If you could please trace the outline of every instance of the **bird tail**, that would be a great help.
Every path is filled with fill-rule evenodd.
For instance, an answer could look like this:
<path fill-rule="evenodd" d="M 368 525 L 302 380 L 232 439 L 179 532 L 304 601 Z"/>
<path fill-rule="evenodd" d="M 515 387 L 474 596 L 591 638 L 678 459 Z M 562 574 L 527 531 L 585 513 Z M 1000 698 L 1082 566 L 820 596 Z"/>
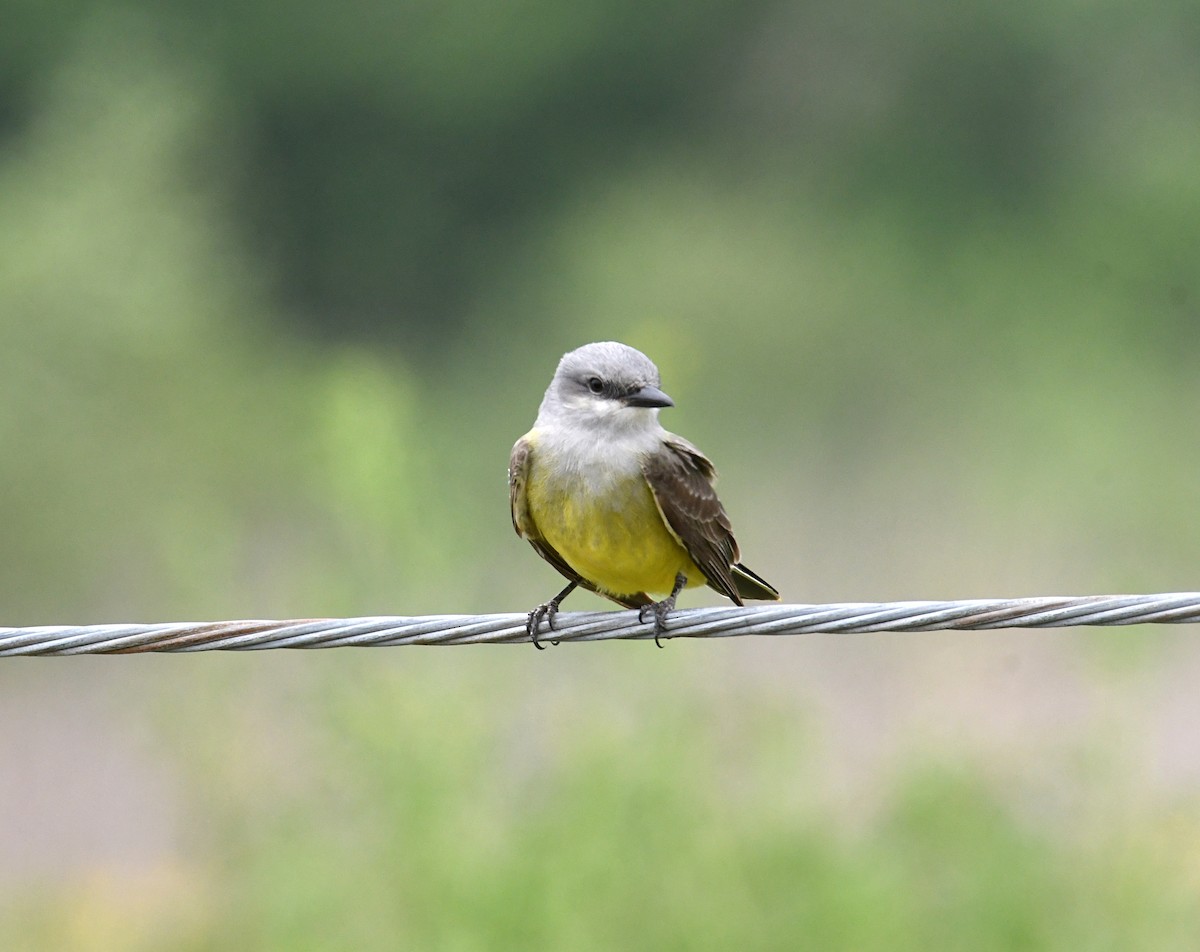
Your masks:
<path fill-rule="evenodd" d="M 774 587 L 744 565 L 737 563 L 732 566 L 732 576 L 738 592 L 743 598 L 762 600 L 779 600 L 780 594 Z"/>

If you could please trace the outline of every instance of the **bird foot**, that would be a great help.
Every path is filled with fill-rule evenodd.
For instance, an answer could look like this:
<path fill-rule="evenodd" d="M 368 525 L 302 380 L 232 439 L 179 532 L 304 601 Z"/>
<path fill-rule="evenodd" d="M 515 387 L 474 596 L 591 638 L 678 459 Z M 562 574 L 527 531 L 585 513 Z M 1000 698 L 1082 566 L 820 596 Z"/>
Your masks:
<path fill-rule="evenodd" d="M 668 637 L 667 632 L 666 620 L 674 605 L 674 599 L 666 599 L 639 607 L 638 612 L 639 622 L 645 623 L 646 619 L 646 612 L 652 612 L 654 623 L 654 640 L 657 647 L 662 648 L 660 637 Z"/>
<path fill-rule="evenodd" d="M 553 631 L 555 627 L 554 619 L 559 609 L 559 603 L 555 598 L 528 612 L 526 630 L 533 645 L 539 650 L 544 650 L 544 645 L 539 642 L 538 633 L 541 622 L 545 619 L 549 630 Z M 558 645 L 559 640 L 551 640 L 551 644 Z"/>
<path fill-rule="evenodd" d="M 544 650 L 544 646 L 539 642 L 538 632 L 542 619 L 546 620 L 549 630 L 553 631 L 555 627 L 554 620 L 563 599 L 573 591 L 578 583 L 573 581 L 562 591 L 549 601 L 538 606 L 527 615 L 526 631 L 533 645 L 539 650 Z M 559 640 L 552 640 L 550 644 L 559 645 Z"/>
<path fill-rule="evenodd" d="M 646 612 L 652 612 L 654 621 L 654 639 L 657 647 L 662 648 L 660 638 L 668 636 L 666 623 L 668 615 L 675 607 L 677 596 L 684 586 L 687 580 L 682 572 L 676 575 L 674 588 L 669 596 L 661 600 L 639 607 L 638 612 L 639 622 L 644 623 L 646 619 Z"/>

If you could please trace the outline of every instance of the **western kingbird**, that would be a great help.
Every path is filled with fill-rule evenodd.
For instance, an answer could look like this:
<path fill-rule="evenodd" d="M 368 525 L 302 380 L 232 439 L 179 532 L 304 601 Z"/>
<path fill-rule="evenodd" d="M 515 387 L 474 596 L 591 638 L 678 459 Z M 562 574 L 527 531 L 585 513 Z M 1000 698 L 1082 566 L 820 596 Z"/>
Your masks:
<path fill-rule="evenodd" d="M 552 630 L 561 601 L 579 585 L 640 613 L 653 613 L 655 644 L 666 631 L 666 620 L 681 589 L 706 584 L 740 606 L 743 598 L 778 600 L 777 590 L 739 562 L 740 555 L 728 518 L 714 490 L 715 468 L 692 443 L 665 430 L 658 422 L 658 410 L 675 404 L 660 388 L 660 375 L 654 363 L 638 350 L 617 342 L 590 343 L 564 355 L 544 396 L 533 428 L 514 444 L 509 466 L 511 515 L 515 531 L 571 583 L 557 595 L 528 614 L 527 631 L 538 649 L 538 628 L 544 618 Z"/>

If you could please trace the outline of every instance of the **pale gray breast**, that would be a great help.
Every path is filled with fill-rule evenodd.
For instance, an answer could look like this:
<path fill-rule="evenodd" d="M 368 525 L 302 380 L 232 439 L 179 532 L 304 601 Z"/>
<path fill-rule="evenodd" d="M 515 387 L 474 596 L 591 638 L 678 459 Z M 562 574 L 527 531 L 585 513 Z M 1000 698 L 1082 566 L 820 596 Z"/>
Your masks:
<path fill-rule="evenodd" d="M 539 434 L 538 453 L 539 476 L 555 487 L 602 497 L 616 486 L 633 479 L 643 480 L 641 461 L 646 454 L 657 449 L 662 442 L 657 434 L 645 432 L 615 436 L 611 433 L 600 434 L 579 428 L 551 428 Z"/>

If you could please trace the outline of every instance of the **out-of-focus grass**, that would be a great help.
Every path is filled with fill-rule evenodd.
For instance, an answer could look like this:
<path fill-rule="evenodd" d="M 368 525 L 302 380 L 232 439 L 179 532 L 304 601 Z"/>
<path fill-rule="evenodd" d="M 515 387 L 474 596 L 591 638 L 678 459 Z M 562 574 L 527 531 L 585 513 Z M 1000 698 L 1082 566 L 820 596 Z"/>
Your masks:
<path fill-rule="evenodd" d="M 672 666 L 684 682 L 668 695 L 631 650 L 587 659 L 571 647 L 539 672 L 513 649 L 466 649 L 431 658 L 363 656 L 281 660 L 266 679 L 262 661 L 224 659 L 209 666 L 208 697 L 160 697 L 156 717 L 166 722 L 162 752 L 185 780 L 183 866 L 150 873 L 110 871 L 108 879 L 44 892 L 0 926 L 5 948 L 146 949 L 633 949 L 1059 950 L 1188 949 L 1200 924 L 1191 856 L 1200 822 L 1194 803 L 1130 822 L 1105 794 L 1070 819 L 1004 792 L 1005 772 L 973 763 L 909 763 L 874 792 L 875 804 L 846 816 L 833 797 L 810 720 L 803 709 L 759 696 L 749 684 L 716 697 L 684 656 Z M 1121 783 L 1106 771 L 1094 771 L 1080 783 Z M 549 673 L 558 687 L 537 684 Z"/>

